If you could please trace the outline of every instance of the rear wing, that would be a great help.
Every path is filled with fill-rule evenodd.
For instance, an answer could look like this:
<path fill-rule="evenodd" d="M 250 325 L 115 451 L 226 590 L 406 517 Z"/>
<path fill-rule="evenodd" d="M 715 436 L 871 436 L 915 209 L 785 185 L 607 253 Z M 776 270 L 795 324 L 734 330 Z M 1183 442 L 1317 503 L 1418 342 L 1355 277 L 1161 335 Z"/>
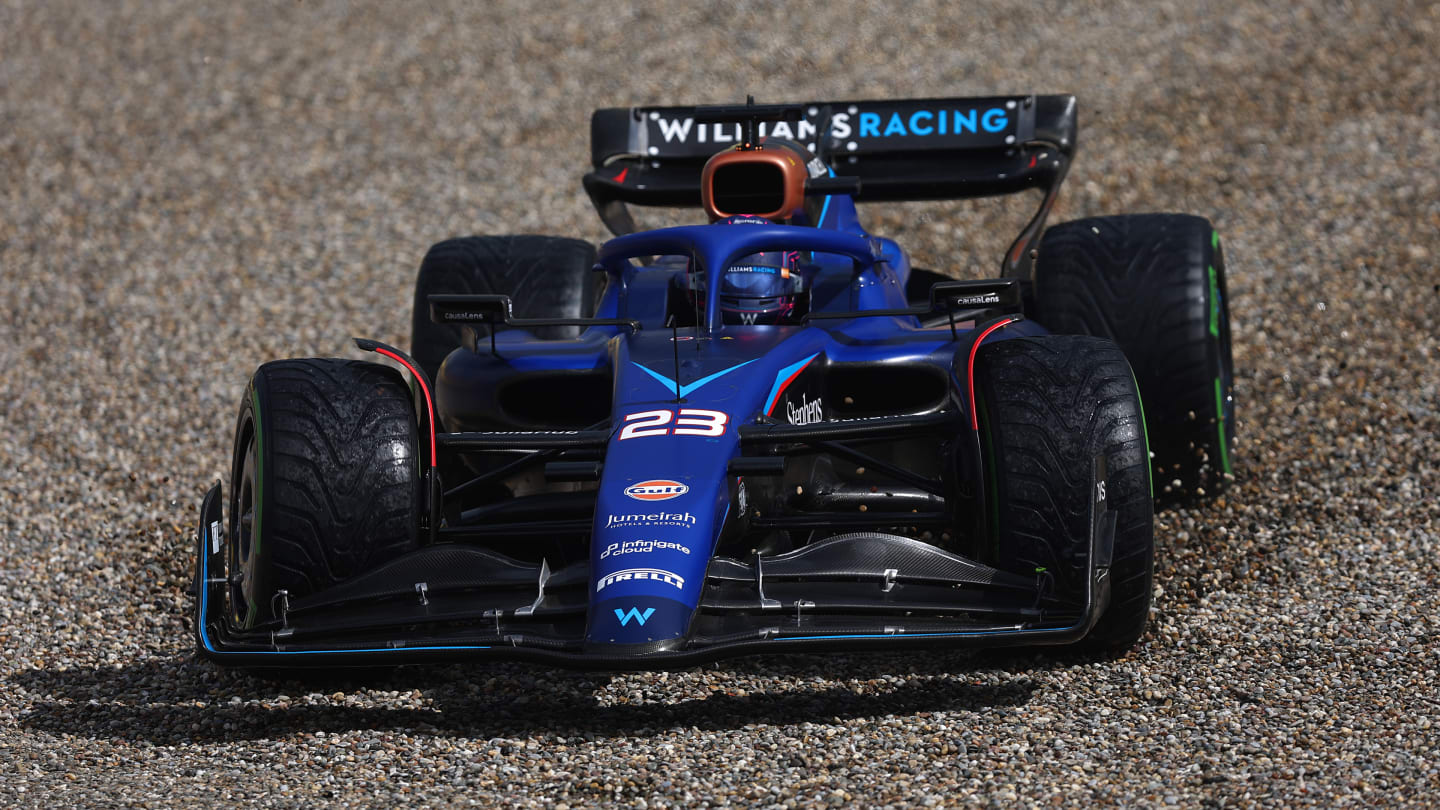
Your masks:
<path fill-rule="evenodd" d="M 835 175 L 858 178 L 860 187 L 850 195 L 858 202 L 964 199 L 1007 194 L 1037 188 L 1046 192 L 1039 210 L 1006 257 L 1007 276 L 1028 265 L 1027 248 L 1037 237 L 1078 143 L 1076 105 L 1073 94 L 814 102 L 751 107 L 761 119 L 758 135 L 793 140 L 814 151 Z M 592 171 L 584 177 L 584 186 L 609 230 L 619 236 L 637 229 L 625 205 L 699 207 L 701 170 L 710 156 L 743 141 L 746 126 L 735 120 L 735 108 L 673 107 L 599 108 L 591 118 Z"/>

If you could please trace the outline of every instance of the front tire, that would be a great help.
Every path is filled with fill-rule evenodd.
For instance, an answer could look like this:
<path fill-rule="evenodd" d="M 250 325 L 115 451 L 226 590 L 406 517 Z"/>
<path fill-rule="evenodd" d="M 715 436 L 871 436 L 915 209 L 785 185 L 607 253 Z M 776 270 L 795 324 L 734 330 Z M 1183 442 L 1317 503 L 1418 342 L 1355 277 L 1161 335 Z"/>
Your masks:
<path fill-rule="evenodd" d="M 377 364 L 335 359 L 299 359 L 270 362 L 256 370 L 240 406 L 233 463 L 226 562 L 229 585 L 228 618 L 233 627 L 248 629 L 276 618 L 278 591 L 285 590 L 291 599 L 317 592 L 417 548 L 421 496 L 417 425 L 408 385 L 397 371 Z"/>
<path fill-rule="evenodd" d="M 982 540 L 979 556 L 996 567 L 1024 575 L 1051 575 L 1062 594 L 1079 596 L 1085 584 L 1089 537 L 1093 459 L 1103 452 L 1107 463 L 1107 501 L 1117 517 L 1110 574 L 1111 596 L 1108 607 L 1081 644 L 1090 649 L 1124 649 L 1142 636 L 1150 608 L 1153 559 L 1153 504 L 1148 471 L 1146 438 L 1138 393 L 1125 355 L 1110 341 L 1090 336 L 1050 336 L 1007 339 L 982 347 L 976 356 L 975 381 L 991 506 L 990 536 Z"/>

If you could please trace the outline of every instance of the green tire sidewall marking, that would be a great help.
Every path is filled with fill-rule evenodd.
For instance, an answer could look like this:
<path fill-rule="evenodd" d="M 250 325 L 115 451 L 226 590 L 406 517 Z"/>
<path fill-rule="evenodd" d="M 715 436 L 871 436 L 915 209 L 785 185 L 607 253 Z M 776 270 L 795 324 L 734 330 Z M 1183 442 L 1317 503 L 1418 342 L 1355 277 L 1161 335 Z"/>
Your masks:
<path fill-rule="evenodd" d="M 1233 474 L 1228 452 L 1228 444 L 1226 434 L 1226 422 L 1224 414 L 1222 384 L 1218 375 L 1214 380 L 1215 400 L 1215 413 L 1217 428 L 1217 440 L 1222 470 L 1225 475 Z M 1209 334 L 1218 341 L 1220 334 L 1219 326 L 1221 302 L 1219 294 L 1217 273 L 1212 263 L 1207 266 L 1210 317 L 1209 322 Z M 1213 254 L 1218 251 L 1219 238 L 1218 231 L 1212 230 L 1211 244 L 1213 261 Z M 1217 355 L 1220 349 L 1217 343 L 1216 348 Z"/>
<path fill-rule="evenodd" d="M 1217 276 L 1214 265 L 1207 266 L 1208 274 L 1209 302 L 1209 332 L 1212 337 L 1219 338 L 1219 325 L 1220 303 L 1218 292 Z"/>
<path fill-rule="evenodd" d="M 1225 422 L 1223 413 L 1223 403 L 1220 378 L 1216 377 L 1214 383 L 1215 399 L 1217 419 L 1217 428 L 1219 451 L 1223 472 L 1228 475 L 1232 473 L 1231 463 L 1228 454 L 1228 450 L 1225 432 Z"/>

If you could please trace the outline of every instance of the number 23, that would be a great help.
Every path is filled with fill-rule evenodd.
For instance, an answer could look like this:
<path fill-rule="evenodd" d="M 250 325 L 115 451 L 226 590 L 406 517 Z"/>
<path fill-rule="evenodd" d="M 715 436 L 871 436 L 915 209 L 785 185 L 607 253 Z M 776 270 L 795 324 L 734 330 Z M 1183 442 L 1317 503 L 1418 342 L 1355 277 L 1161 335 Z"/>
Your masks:
<path fill-rule="evenodd" d="M 687 435 L 716 437 L 724 435 L 729 415 L 717 411 L 687 408 L 679 410 L 677 419 L 675 412 L 668 410 L 645 411 L 626 415 L 623 420 L 627 423 L 620 433 L 619 440 L 666 435 Z M 675 427 L 668 427 L 673 419 Z"/>

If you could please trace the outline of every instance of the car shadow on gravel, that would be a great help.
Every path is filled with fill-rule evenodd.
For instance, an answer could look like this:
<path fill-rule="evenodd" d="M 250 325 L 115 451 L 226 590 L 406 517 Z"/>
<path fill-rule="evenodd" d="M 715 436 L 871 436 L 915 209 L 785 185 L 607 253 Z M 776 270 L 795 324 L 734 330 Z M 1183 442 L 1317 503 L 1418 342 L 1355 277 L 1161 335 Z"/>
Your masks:
<path fill-rule="evenodd" d="M 722 661 L 709 668 L 742 676 L 781 678 L 823 678 L 833 680 L 868 680 L 893 676 L 910 677 L 935 677 L 990 672 L 1031 673 L 1066 667 L 1103 663 L 1118 657 L 1109 653 L 1071 650 L 1061 647 L 1034 647 L 1030 648 L 972 648 L 893 652 L 873 652 L 836 655 L 814 654 L 759 656 Z"/>
<path fill-rule="evenodd" d="M 612 675 L 548 670 L 518 665 L 401 670 L 387 675 L 369 674 L 358 680 L 276 681 L 224 670 L 190 659 L 158 660 L 117 667 L 28 670 L 11 679 L 30 696 L 30 708 L 19 720 L 24 727 L 53 734 L 177 745 L 247 739 L 269 739 L 366 729 L 488 739 L 551 733 L 563 736 L 613 737 L 654 735 L 676 728 L 727 730 L 750 724 L 784 725 L 822 719 L 826 721 L 1019 706 L 1027 703 L 1038 686 L 1034 678 L 1009 676 L 996 683 L 975 683 L 974 664 L 948 672 L 917 672 L 913 658 L 865 655 L 837 661 L 824 659 L 749 662 L 728 672 L 741 676 L 742 688 L 722 669 L 699 686 L 676 687 L 665 681 L 646 681 L 611 690 Z M 857 690 L 852 681 L 874 679 L 883 671 L 899 679 Z M 773 677 L 784 691 L 755 691 L 757 678 Z M 612 703 L 617 696 L 634 702 Z"/>

